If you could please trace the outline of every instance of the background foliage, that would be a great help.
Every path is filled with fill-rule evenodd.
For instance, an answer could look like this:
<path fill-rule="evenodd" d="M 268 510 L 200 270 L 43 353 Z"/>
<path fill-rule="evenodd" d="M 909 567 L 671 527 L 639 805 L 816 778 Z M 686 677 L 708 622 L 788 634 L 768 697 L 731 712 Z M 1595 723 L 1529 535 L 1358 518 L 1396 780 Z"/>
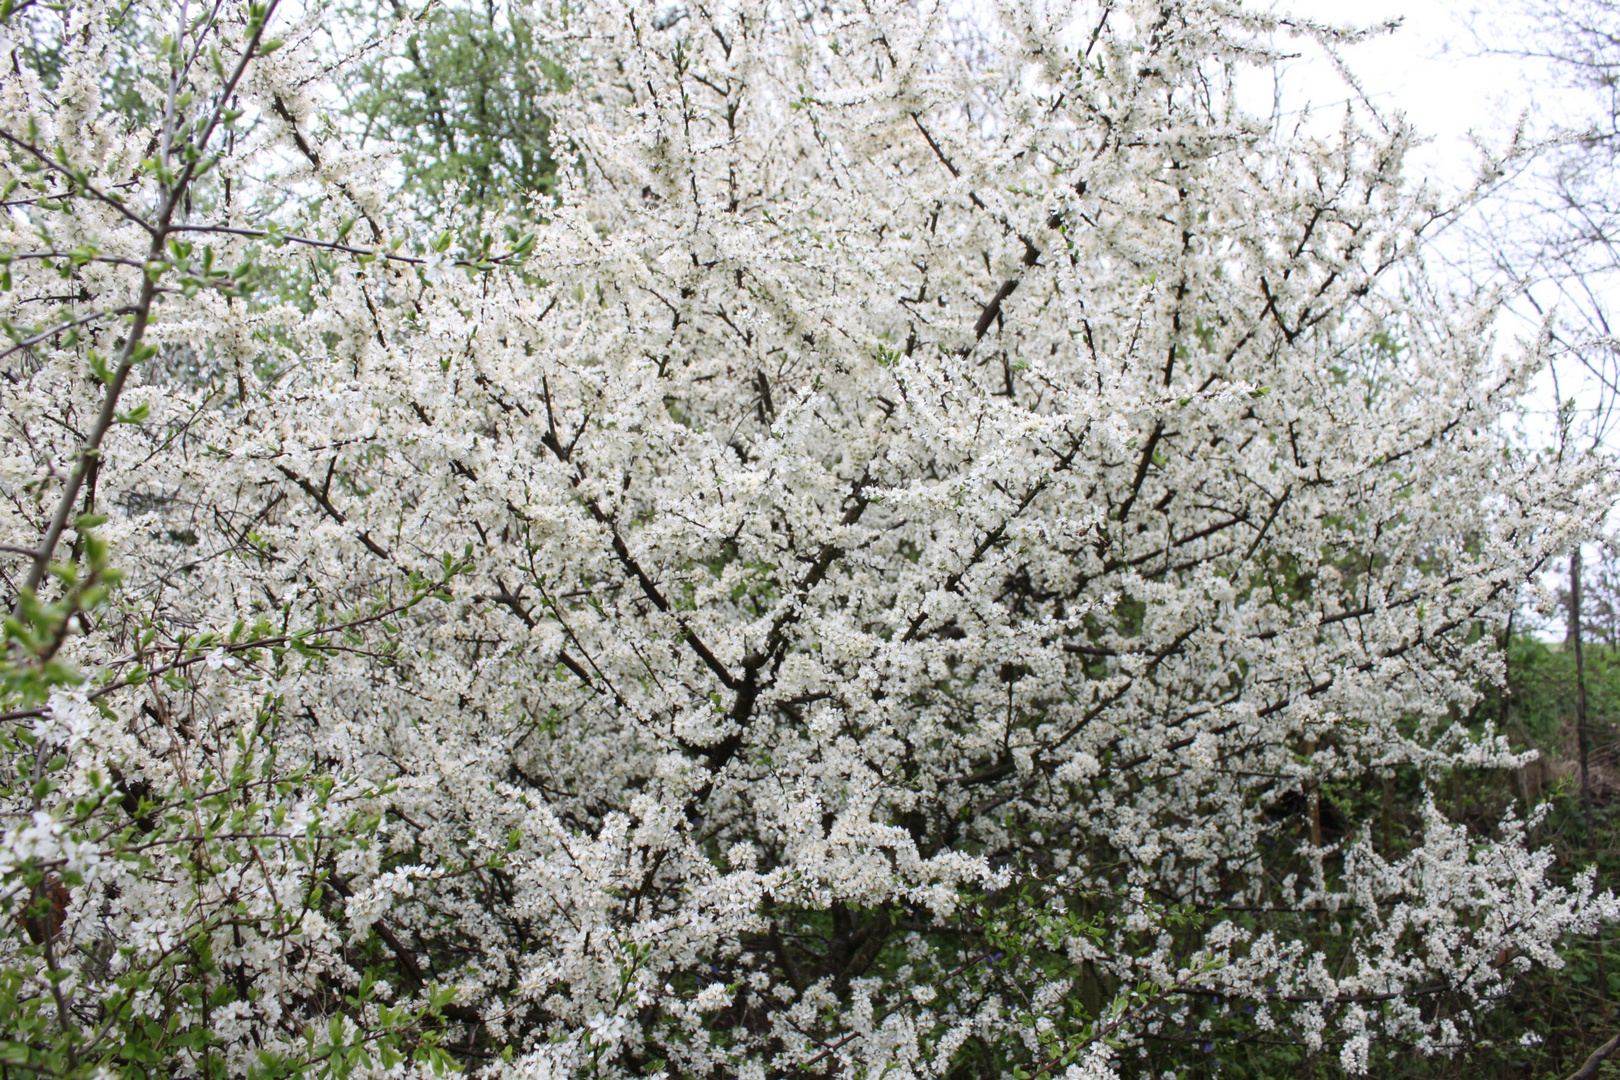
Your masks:
<path fill-rule="evenodd" d="M 420 205 L 424 219 L 441 213 L 448 202 L 470 209 L 532 215 L 551 195 L 557 166 L 550 141 L 551 123 L 541 104 L 547 92 L 567 82 L 566 70 L 537 46 L 528 7 L 494 0 L 481 4 L 431 4 L 419 9 L 397 0 L 391 5 L 362 5 L 345 13 L 358 40 L 380 38 L 388 44 L 368 52 L 350 73 L 342 108 L 363 138 L 388 140 L 400 147 L 401 194 Z"/>

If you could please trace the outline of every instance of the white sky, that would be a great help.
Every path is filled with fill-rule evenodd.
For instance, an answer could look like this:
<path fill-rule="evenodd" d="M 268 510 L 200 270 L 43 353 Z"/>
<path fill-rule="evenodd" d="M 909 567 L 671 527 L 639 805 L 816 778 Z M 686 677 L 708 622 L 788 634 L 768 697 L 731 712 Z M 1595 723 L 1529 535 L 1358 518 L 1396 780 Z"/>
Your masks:
<path fill-rule="evenodd" d="M 1598 103 L 1586 90 L 1573 89 L 1544 61 L 1509 55 L 1505 50 L 1532 46 L 1536 29 L 1529 18 L 1536 0 L 1356 0 L 1272 0 L 1276 10 L 1323 21 L 1368 26 L 1399 18 L 1400 27 L 1345 50 L 1345 60 L 1371 104 L 1381 112 L 1404 115 L 1425 140 L 1409 158 L 1408 177 L 1459 189 L 1474 180 L 1481 155 L 1471 136 L 1497 148 L 1505 146 L 1521 121 L 1532 135 L 1546 131 L 1560 121 L 1573 126 Z M 1325 119 L 1336 114 L 1348 91 L 1343 81 L 1324 57 L 1308 54 L 1284 66 L 1281 97 L 1287 106 L 1319 109 Z M 1497 326 L 1505 337 L 1537 334 L 1541 322 L 1527 304 L 1510 304 Z M 1442 256 L 1467 255 L 1467 237 L 1446 234 L 1438 250 Z M 1550 383 L 1532 394 L 1531 407 L 1540 399 L 1549 418 L 1555 400 Z M 1614 281 L 1600 287 L 1610 311 L 1620 310 Z M 1566 378 L 1562 394 L 1595 397 L 1595 387 L 1584 390 Z M 1498 215 L 1510 204 L 1498 204 Z"/>
<path fill-rule="evenodd" d="M 1470 130 L 1494 139 L 1504 138 L 1521 115 L 1556 95 L 1546 72 L 1528 62 L 1487 51 L 1487 45 L 1514 41 L 1523 24 L 1513 2 L 1483 5 L 1477 0 L 1363 0 L 1350 5 L 1340 0 L 1278 0 L 1275 8 L 1326 22 L 1366 26 L 1400 18 L 1400 28 L 1350 48 L 1345 55 L 1372 103 L 1381 110 L 1397 111 L 1435 140 L 1418 155 L 1417 162 L 1463 180 L 1475 156 L 1465 140 Z M 1287 66 L 1284 96 L 1320 107 L 1344 100 L 1344 86 L 1324 60 L 1306 57 Z"/>

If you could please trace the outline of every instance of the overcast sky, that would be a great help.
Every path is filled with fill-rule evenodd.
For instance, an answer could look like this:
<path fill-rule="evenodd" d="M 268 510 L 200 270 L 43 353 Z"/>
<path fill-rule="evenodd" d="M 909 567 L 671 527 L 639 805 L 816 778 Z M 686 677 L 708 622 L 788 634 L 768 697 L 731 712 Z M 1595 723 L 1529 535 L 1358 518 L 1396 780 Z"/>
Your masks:
<path fill-rule="evenodd" d="M 1475 0 L 1371 0 L 1278 0 L 1275 8 L 1328 22 L 1370 25 L 1399 18 L 1400 28 L 1348 49 L 1347 59 L 1371 100 L 1378 108 L 1399 111 L 1432 141 L 1415 160 L 1446 178 L 1465 179 L 1475 156 L 1465 141 L 1470 130 L 1497 139 L 1505 138 L 1521 114 L 1557 105 L 1558 94 L 1547 72 L 1526 61 L 1492 52 L 1490 47 L 1524 38 L 1513 0 L 1486 6 Z M 1285 98 L 1322 107 L 1344 100 L 1344 86 L 1323 59 L 1303 56 L 1285 71 Z"/>

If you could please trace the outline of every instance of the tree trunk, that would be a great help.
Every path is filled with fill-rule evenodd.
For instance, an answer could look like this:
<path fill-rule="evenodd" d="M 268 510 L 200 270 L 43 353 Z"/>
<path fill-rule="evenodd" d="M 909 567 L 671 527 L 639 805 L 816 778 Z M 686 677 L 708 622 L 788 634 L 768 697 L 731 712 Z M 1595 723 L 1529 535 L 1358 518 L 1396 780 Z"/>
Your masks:
<path fill-rule="evenodd" d="M 1575 701 L 1580 794 L 1583 824 L 1588 855 L 1595 863 L 1597 855 L 1589 765 L 1590 742 L 1583 648 L 1582 603 L 1582 555 L 1580 545 L 1576 545 L 1570 557 L 1569 571 L 1570 599 L 1569 639 L 1574 653 L 1576 690 Z M 1603 938 L 1600 930 L 1596 936 L 1597 979 L 1603 1017 L 1606 1021 L 1611 1013 Z"/>
<path fill-rule="evenodd" d="M 1584 830 L 1589 850 L 1594 847 L 1592 799 L 1589 769 L 1589 741 L 1587 699 L 1584 666 L 1582 620 L 1582 550 L 1578 544 L 1570 557 L 1569 569 L 1570 605 L 1569 640 L 1573 648 L 1576 686 L 1575 705 L 1578 750 L 1579 786 Z"/>

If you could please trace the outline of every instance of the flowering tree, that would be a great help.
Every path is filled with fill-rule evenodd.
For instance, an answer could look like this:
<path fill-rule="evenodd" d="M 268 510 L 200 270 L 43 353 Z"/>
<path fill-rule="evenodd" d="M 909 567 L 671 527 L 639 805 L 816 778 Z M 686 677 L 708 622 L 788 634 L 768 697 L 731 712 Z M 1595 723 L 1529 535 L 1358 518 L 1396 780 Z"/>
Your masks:
<path fill-rule="evenodd" d="M 1061 23 L 1037 6 L 1008 5 L 984 26 L 917 4 L 652 9 L 608 3 L 534 22 L 570 75 L 545 103 L 563 169 L 536 231 L 427 235 L 388 193 L 392 166 L 323 119 L 323 89 L 357 51 L 327 35 L 320 8 L 142 3 L 12 6 L 4 14 L 5 383 L 0 521 L 9 594 L 0 883 L 0 1060 L 30 1072 L 273 1076 L 473 1070 L 492 1076 L 1138 1075 L 1245 1038 L 1294 1041 L 1365 1072 L 1382 1038 L 1441 1052 L 1564 936 L 1620 915 L 1613 897 L 1552 886 L 1518 816 L 1472 831 L 1427 803 L 1421 835 L 1391 836 L 1368 789 L 1520 761 L 1467 711 L 1497 666 L 1493 633 L 1527 579 L 1602 513 L 1603 478 L 1513 450 L 1498 429 L 1535 357 L 1504 366 L 1489 347 L 1489 312 L 1436 299 L 1417 258 L 1432 211 L 1400 173 L 1405 130 L 1278 131 L 1240 111 L 1233 80 L 1273 61 L 1278 22 L 1217 3 L 1108 3 Z"/>

